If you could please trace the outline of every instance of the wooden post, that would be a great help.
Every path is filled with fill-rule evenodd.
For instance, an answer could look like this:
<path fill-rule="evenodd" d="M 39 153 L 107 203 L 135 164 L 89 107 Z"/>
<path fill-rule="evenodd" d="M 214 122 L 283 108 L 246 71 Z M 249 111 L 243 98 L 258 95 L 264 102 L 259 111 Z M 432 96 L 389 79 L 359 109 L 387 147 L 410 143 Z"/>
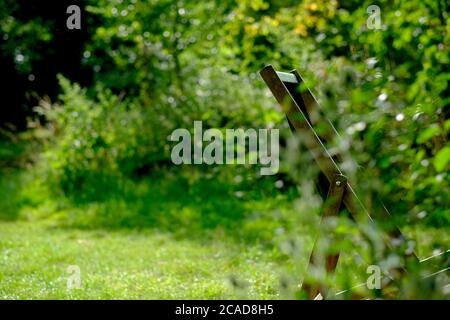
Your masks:
<path fill-rule="evenodd" d="M 322 190 L 328 190 L 329 195 L 338 196 L 339 202 L 324 210 L 324 218 L 331 215 L 337 215 L 342 205 L 348 210 L 354 220 L 359 224 L 368 222 L 376 223 L 358 197 L 353 185 L 346 179 L 339 166 L 342 160 L 340 155 L 331 155 L 326 146 L 337 133 L 330 121 L 323 116 L 316 100 L 309 89 L 300 90 L 304 82 L 300 75 L 294 70 L 289 73 L 277 72 L 270 64 L 259 72 L 261 76 L 284 111 L 292 131 L 296 132 L 303 137 L 303 141 L 327 181 L 319 186 Z M 390 239 L 405 240 L 399 228 L 393 227 L 387 231 Z M 339 255 L 332 257 L 327 257 L 327 271 L 331 272 L 335 269 L 338 259 Z M 378 221 L 382 220 L 387 221 L 391 218 L 389 212 L 382 206 L 384 210 L 377 217 Z M 318 288 L 307 285 L 303 287 L 308 290 L 310 299 L 318 292 Z M 344 185 L 336 189 L 337 180 Z M 321 131 L 317 132 L 314 128 L 320 124 Z M 314 263 L 314 251 L 309 262 Z M 389 239 L 385 245 L 392 247 Z"/>
<path fill-rule="evenodd" d="M 333 181 L 330 185 L 325 203 L 326 204 L 323 211 L 321 224 L 324 224 L 327 218 L 338 216 L 341 210 L 342 202 L 346 188 L 347 178 L 344 176 L 336 173 Z M 314 285 L 304 282 L 301 288 L 307 292 L 308 298 L 312 299 L 316 298 L 319 294 L 323 297 L 326 297 L 328 292 L 328 288 L 322 286 Z M 333 273 L 337 265 L 339 257 L 339 253 L 335 254 L 327 254 L 325 257 L 325 269 L 327 273 Z M 315 242 L 310 258 L 310 266 L 317 267 L 317 248 L 318 238 Z"/>

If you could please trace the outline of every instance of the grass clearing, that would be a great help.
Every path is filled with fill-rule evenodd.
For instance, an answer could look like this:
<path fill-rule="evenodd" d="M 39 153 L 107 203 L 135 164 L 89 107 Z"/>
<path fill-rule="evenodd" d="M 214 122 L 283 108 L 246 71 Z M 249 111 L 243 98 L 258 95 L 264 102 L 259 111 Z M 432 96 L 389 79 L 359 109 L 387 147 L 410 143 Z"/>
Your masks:
<path fill-rule="evenodd" d="M 153 176 L 137 181 L 118 181 L 116 185 L 93 184 L 78 197 L 51 193 L 47 182 L 36 166 L 25 170 L 3 170 L 0 183 L 0 299 L 225 299 L 242 298 L 263 299 L 294 298 L 305 271 L 314 236 L 310 214 L 299 208 L 291 189 L 280 191 L 275 190 L 267 178 L 256 185 L 248 185 L 244 175 L 237 184 L 225 171 L 215 177 L 193 172 L 163 172 L 163 177 Z M 421 258 L 431 255 L 434 250 L 443 250 L 450 241 L 448 231 L 424 227 L 403 230 L 418 241 L 417 252 Z M 353 270 L 356 276 L 339 285 L 349 286 L 361 283 L 361 275 L 366 274 L 363 263 L 356 272 L 354 252 L 345 252 L 340 261 L 340 271 Z M 67 268 L 75 265 L 81 269 L 81 289 L 68 289 L 67 282 L 71 274 Z"/>
<path fill-rule="evenodd" d="M 201 178 L 191 182 L 179 178 L 151 179 L 132 183 L 120 193 L 113 193 L 105 200 L 59 198 L 49 193 L 36 171 L 11 171 L 0 178 L 2 197 L 0 220 L 0 299 L 221 299 L 244 298 L 264 299 L 292 297 L 280 290 L 280 281 L 293 271 L 297 278 L 290 283 L 293 290 L 299 281 L 298 262 L 280 251 L 273 239 L 283 237 L 283 228 L 288 226 L 286 219 L 288 204 L 286 197 L 276 196 L 269 201 L 264 195 L 251 194 L 237 197 L 228 185 Z M 71 265 L 79 266 L 81 273 L 81 288 L 69 290 L 66 283 L 70 274 L 67 269 Z M 307 255 L 302 256 L 300 265 L 307 262 Z"/>
<path fill-rule="evenodd" d="M 269 253 L 257 247 L 240 246 L 218 241 L 203 243 L 186 239 L 176 239 L 172 234 L 156 231 L 135 232 L 129 231 L 91 231 L 59 229 L 46 222 L 9 222 L 0 224 L 0 298 L 5 299 L 184 299 L 220 299 L 246 297 L 261 299 L 277 298 L 281 268 L 276 265 L 274 257 Z M 78 265 L 81 271 L 81 288 L 69 290 L 66 285 L 69 274 L 66 269 L 71 265 Z M 241 290 L 232 283 L 245 283 Z"/>

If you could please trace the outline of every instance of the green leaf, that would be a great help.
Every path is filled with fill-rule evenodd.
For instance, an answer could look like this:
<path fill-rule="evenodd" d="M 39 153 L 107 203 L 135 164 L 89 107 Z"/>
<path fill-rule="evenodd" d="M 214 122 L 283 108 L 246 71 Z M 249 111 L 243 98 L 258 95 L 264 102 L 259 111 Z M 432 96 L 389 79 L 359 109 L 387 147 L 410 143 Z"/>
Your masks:
<path fill-rule="evenodd" d="M 435 167 L 438 172 L 443 171 L 445 168 L 450 162 L 450 146 L 445 146 L 447 147 L 442 148 L 436 155 L 433 162 Z"/>
<path fill-rule="evenodd" d="M 421 132 L 418 137 L 417 140 L 418 143 L 421 144 L 425 142 L 433 137 L 440 132 L 440 129 L 438 125 L 434 124 L 428 128 Z"/>
<path fill-rule="evenodd" d="M 447 119 L 444 123 L 444 129 L 446 130 L 450 130 L 450 118 L 448 121 Z"/>

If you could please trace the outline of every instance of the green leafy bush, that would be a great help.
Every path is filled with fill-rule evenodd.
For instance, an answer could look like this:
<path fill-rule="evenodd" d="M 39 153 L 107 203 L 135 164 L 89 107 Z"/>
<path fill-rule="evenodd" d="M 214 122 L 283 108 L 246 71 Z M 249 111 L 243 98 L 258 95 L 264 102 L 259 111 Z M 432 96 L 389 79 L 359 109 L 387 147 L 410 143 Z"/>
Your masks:
<path fill-rule="evenodd" d="M 37 110 L 45 115 L 48 120 L 47 126 L 52 130 L 54 137 L 48 145 L 45 159 L 48 163 L 50 177 L 68 192 L 86 192 L 91 184 L 97 187 L 93 192 L 100 192 L 101 188 L 111 189 L 116 185 L 113 181 L 117 180 L 122 174 L 131 174 L 152 159 L 146 159 L 150 155 L 160 154 L 161 143 L 154 143 L 163 139 L 154 128 L 151 123 L 156 120 L 151 117 L 143 117 L 144 111 L 136 104 L 123 102 L 120 97 L 112 94 L 109 90 L 97 88 L 96 100 L 87 97 L 86 91 L 75 84 L 71 85 L 67 79 L 60 77 L 61 86 L 64 92 L 60 97 L 62 105 L 41 105 Z"/>

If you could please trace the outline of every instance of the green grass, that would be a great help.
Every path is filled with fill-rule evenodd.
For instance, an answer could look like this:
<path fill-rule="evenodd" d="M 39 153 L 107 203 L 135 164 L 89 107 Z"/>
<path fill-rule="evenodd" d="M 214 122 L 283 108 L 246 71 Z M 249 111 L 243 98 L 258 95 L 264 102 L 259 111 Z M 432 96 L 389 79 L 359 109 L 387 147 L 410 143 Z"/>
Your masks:
<path fill-rule="evenodd" d="M 184 239 L 176 239 L 172 234 L 156 231 L 135 232 L 131 231 L 90 231 L 59 229 L 48 223 L 9 222 L 0 224 L 0 298 L 5 299 L 154 299 L 208 299 L 250 297 L 255 298 L 277 298 L 281 268 L 276 265 L 274 257 L 257 247 L 230 244 L 222 241 L 213 241 L 206 243 Z M 71 265 L 79 266 L 81 273 L 81 288 L 68 290 L 67 285 L 68 273 L 67 268 Z M 242 282 L 243 288 L 234 287 L 233 282 Z"/>
<path fill-rule="evenodd" d="M 83 199 L 51 193 L 37 168 L 7 171 L 0 178 L 1 201 L 0 206 L 0 299 L 201 299 L 252 298 L 256 299 L 291 298 L 300 280 L 301 270 L 309 259 L 306 253 L 312 242 L 306 229 L 301 232 L 305 235 L 301 242 L 308 245 L 291 257 L 288 252 L 279 249 L 279 243 L 288 243 L 291 239 L 286 236 L 291 223 L 288 218 L 292 211 L 289 199 L 268 185 L 243 194 L 236 194 L 237 190 L 248 187 L 225 182 L 216 177 L 207 178 L 190 174 L 188 179 L 181 173 L 166 172 L 164 177 L 149 177 L 141 181 L 128 181 L 111 191 L 110 196 L 95 200 L 95 193 L 103 190 L 89 190 Z M 68 289 L 67 282 L 69 275 L 67 267 L 77 265 L 81 272 L 81 289 Z M 289 284 L 280 291 L 280 280 Z"/>
<path fill-rule="evenodd" d="M 18 168 L 1 168 L 0 183 L 0 299 L 217 299 L 248 298 L 259 299 L 294 298 L 303 277 L 311 249 L 317 222 L 305 204 L 296 202 L 294 188 L 276 190 L 271 179 L 256 180 L 244 170 L 223 170 L 218 174 L 178 169 L 159 172 L 140 180 L 91 181 L 76 194 L 56 192 L 39 166 L 28 166 L 24 165 Z M 403 231 L 417 240 L 417 252 L 421 258 L 431 255 L 433 251 L 447 249 L 450 242 L 448 230 L 414 226 Z M 360 284 L 365 275 L 365 265 L 356 266 L 354 252 L 358 241 L 351 237 L 338 266 L 339 286 L 345 288 Z M 68 289 L 69 266 L 79 266 L 81 273 L 81 288 Z"/>

